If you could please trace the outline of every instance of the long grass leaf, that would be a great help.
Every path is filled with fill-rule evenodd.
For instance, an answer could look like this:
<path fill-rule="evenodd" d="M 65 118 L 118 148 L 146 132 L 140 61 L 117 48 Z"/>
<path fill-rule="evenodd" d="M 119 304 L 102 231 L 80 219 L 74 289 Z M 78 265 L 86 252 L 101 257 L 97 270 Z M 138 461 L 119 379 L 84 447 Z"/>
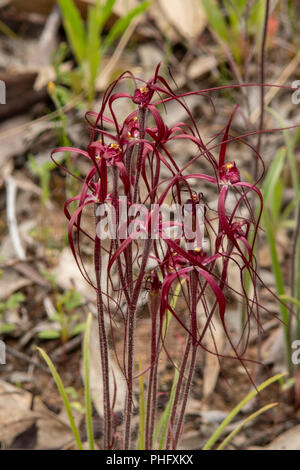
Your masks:
<path fill-rule="evenodd" d="M 216 0 L 201 0 L 202 5 L 204 10 L 209 24 L 212 29 L 221 39 L 227 43 L 229 42 L 229 36 L 228 27 Z"/>
<path fill-rule="evenodd" d="M 217 450 L 223 450 L 228 444 L 245 426 L 252 421 L 261 414 L 270 409 L 278 405 L 278 403 L 272 403 L 263 407 L 257 411 L 253 413 L 239 424 L 222 442 L 217 448 Z"/>
<path fill-rule="evenodd" d="M 89 98 L 92 103 L 94 96 L 94 91 L 95 83 L 97 76 L 101 59 L 101 52 L 100 48 L 101 44 L 101 34 L 102 12 L 101 4 L 100 0 L 96 0 L 95 6 L 91 6 L 88 10 L 87 27 L 87 58 L 89 69 Z"/>
<path fill-rule="evenodd" d="M 63 22 L 66 34 L 71 47 L 77 61 L 79 65 L 81 65 L 86 55 L 86 38 L 83 20 L 82 19 L 80 13 L 73 0 L 57 0 L 62 12 Z"/>
<path fill-rule="evenodd" d="M 174 379 L 173 382 L 169 400 L 167 405 L 163 413 L 160 418 L 155 430 L 154 436 L 153 443 L 157 442 L 159 436 L 160 436 L 159 445 L 159 450 L 162 450 L 169 425 L 170 418 L 175 395 L 176 388 L 179 376 L 179 373 L 177 369 L 175 369 Z"/>
<path fill-rule="evenodd" d="M 274 158 L 269 168 L 263 184 L 262 192 L 265 205 L 272 207 L 272 201 L 276 184 L 280 177 L 286 157 L 286 149 L 281 147 L 277 153 Z"/>
<path fill-rule="evenodd" d="M 145 11 L 149 7 L 150 3 L 149 1 L 143 1 L 140 5 L 133 9 L 125 16 L 118 19 L 107 35 L 102 47 L 102 53 L 105 53 L 109 47 L 113 44 L 113 42 L 125 32 L 134 18 Z"/>
<path fill-rule="evenodd" d="M 70 424 L 77 446 L 79 450 L 83 450 L 83 448 L 78 429 L 75 422 L 72 412 L 70 403 L 61 379 L 53 363 L 47 353 L 42 349 L 38 347 L 38 350 L 47 364 L 52 374 L 54 380 L 56 384 L 62 399 L 69 419 Z"/>
<path fill-rule="evenodd" d="M 287 374 L 277 374 L 261 384 L 244 398 L 228 415 L 213 434 L 203 448 L 203 450 L 210 450 L 215 443 L 218 439 L 224 430 L 241 410 L 247 403 L 251 400 L 261 391 L 273 383 L 279 380 Z"/>
<path fill-rule="evenodd" d="M 285 295 L 285 290 L 283 274 L 281 268 L 278 256 L 277 249 L 276 240 L 268 209 L 264 208 L 263 213 L 263 219 L 267 237 L 271 257 L 272 269 L 275 278 L 276 288 L 277 292 L 279 296 Z M 292 374 L 293 366 L 292 368 L 290 349 L 291 342 L 290 333 L 290 315 L 288 309 L 282 304 L 280 304 L 280 308 L 282 320 L 284 324 L 283 328 L 285 340 L 286 357 L 289 373 Z"/>
<path fill-rule="evenodd" d="M 175 310 L 176 305 L 179 297 L 182 286 L 185 281 L 185 279 L 181 279 L 178 283 L 176 287 L 173 295 L 170 301 L 170 306 L 172 310 Z M 164 339 L 166 335 L 169 324 L 173 315 L 172 314 L 170 310 L 168 310 L 164 319 L 162 330 L 162 338 Z"/>
<path fill-rule="evenodd" d="M 116 0 L 106 0 L 106 1 L 102 7 L 101 5 L 101 19 L 99 24 L 100 30 L 101 32 L 103 28 L 103 27 L 111 14 L 113 10 L 113 8 L 116 2 Z"/>

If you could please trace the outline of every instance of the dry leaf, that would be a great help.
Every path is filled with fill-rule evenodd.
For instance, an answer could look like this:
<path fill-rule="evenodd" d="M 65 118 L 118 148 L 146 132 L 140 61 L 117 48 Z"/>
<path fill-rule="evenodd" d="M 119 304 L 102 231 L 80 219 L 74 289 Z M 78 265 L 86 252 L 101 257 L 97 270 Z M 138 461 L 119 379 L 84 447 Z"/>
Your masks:
<path fill-rule="evenodd" d="M 172 0 L 171 4 L 169 0 L 158 0 L 163 14 L 170 22 L 175 29 L 184 37 L 188 39 L 194 39 L 200 36 L 206 25 L 207 20 L 199 0 L 185 0 L 184 2 L 181 0 Z"/>
<path fill-rule="evenodd" d="M 218 356 L 205 351 L 205 363 L 203 375 L 203 397 L 206 398 L 210 396 L 214 390 L 217 382 L 220 370 L 220 366 Z M 212 329 L 212 334 L 208 333 L 205 338 L 205 347 L 210 351 L 215 351 L 217 347 L 218 354 L 221 354 L 225 343 L 225 337 L 223 328 L 218 319 L 214 319 Z"/>
<path fill-rule="evenodd" d="M 103 393 L 102 378 L 100 356 L 98 332 L 98 327 L 97 320 L 93 319 L 90 338 L 90 353 L 91 357 L 90 362 L 90 373 L 91 395 L 99 416 L 103 416 Z M 117 412 L 123 410 L 126 393 L 126 383 L 125 379 L 121 373 L 119 368 L 112 357 L 110 359 L 110 377 L 112 390 L 113 392 L 113 376 L 114 374 L 116 385 L 116 399 L 114 412 Z"/>
<path fill-rule="evenodd" d="M 37 414 L 30 409 L 32 400 L 32 397 L 30 393 L 20 389 L 0 379 L 0 422 L 1 424 L 0 439 L 2 446 L 7 447 L 12 443 L 16 436 L 17 436 L 34 424 Z"/>
<path fill-rule="evenodd" d="M 65 290 L 73 288 L 83 295 L 85 299 L 92 301 L 96 299 L 94 290 L 87 282 L 83 277 L 79 270 L 70 248 L 67 247 L 61 252 L 58 265 L 52 270 L 53 274 L 55 274 L 58 285 Z M 88 272 L 89 270 L 86 264 L 85 265 Z"/>
<path fill-rule="evenodd" d="M 7 268 L 4 271 L 0 279 L 0 300 L 4 300 L 8 298 L 15 292 L 33 283 L 30 279 L 29 279 L 19 275 L 12 269 Z"/>
<path fill-rule="evenodd" d="M 300 425 L 298 425 L 294 427 L 285 432 L 280 435 L 275 439 L 266 447 L 265 446 L 264 450 L 300 450 Z"/>

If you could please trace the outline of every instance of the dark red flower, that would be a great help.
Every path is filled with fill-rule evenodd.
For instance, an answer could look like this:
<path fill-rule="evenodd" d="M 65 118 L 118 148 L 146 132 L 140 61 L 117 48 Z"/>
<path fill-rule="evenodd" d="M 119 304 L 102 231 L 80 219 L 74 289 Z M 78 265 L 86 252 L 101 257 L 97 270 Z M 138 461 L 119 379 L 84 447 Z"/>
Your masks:
<path fill-rule="evenodd" d="M 240 173 L 237 167 L 236 166 L 235 162 L 228 162 L 224 164 L 220 168 L 219 172 L 219 176 L 222 182 L 226 184 L 231 183 L 229 184 L 234 184 L 240 182 Z"/>
<path fill-rule="evenodd" d="M 154 93 L 153 89 L 152 91 L 148 86 L 143 86 L 137 89 L 136 88 L 133 98 L 133 102 L 138 105 L 142 107 L 147 107 L 150 103 Z"/>

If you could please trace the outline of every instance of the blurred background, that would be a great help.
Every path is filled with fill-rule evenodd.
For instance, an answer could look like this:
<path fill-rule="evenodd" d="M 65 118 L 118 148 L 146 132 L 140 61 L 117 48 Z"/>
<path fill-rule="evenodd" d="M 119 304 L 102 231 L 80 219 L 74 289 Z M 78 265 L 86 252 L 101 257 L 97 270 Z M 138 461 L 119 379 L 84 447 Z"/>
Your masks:
<path fill-rule="evenodd" d="M 6 102 L 0 106 L 0 338 L 6 344 L 6 364 L 0 365 L 0 446 L 7 448 L 67 448 L 72 445 L 72 436 L 61 400 L 47 368 L 36 351 L 36 346 L 43 347 L 58 367 L 69 395 L 77 422 L 81 423 L 84 414 L 81 369 L 81 345 L 85 319 L 88 312 L 95 312 L 94 292 L 82 279 L 67 243 L 67 224 L 62 205 L 79 187 L 49 159 L 51 151 L 58 146 L 86 147 L 89 137 L 84 118 L 87 109 L 98 111 L 105 87 L 125 69 L 146 80 L 152 76 L 158 63 L 162 62 L 162 73 L 176 92 L 247 83 L 261 83 L 262 71 L 265 83 L 291 86 L 293 82 L 300 79 L 300 3 L 291 0 L 270 1 L 268 18 L 265 24 L 266 0 L 125 0 L 94 2 L 90 0 L 0 0 L 0 77 L 6 88 Z M 263 282 L 279 295 L 297 296 L 290 275 L 294 261 L 293 240 L 297 231 L 295 200 L 298 188 L 300 156 L 299 130 L 263 134 L 260 144 L 256 135 L 248 143 L 259 147 L 270 179 L 265 191 L 267 215 L 262 228 L 258 255 Z M 268 129 L 295 126 L 300 123 L 299 105 L 292 97 L 291 91 L 278 88 L 264 88 L 264 122 L 260 124 L 261 90 L 258 86 L 209 92 L 215 107 L 193 95 L 187 102 L 196 119 L 203 140 L 207 141 L 224 127 L 236 103 L 241 108 L 232 128 L 233 135 L 244 134 L 261 128 Z M 182 448 L 188 449 L 199 448 L 236 403 L 249 391 L 251 385 L 243 369 L 234 363 L 203 354 L 199 360 Z M 299 376 L 297 372 L 287 390 L 275 386 L 267 392 L 268 401 L 279 401 L 281 405 L 256 420 L 233 441 L 232 448 L 300 448 Z M 259 346 L 259 358 L 273 373 L 286 371 L 288 367 L 281 323 L 270 316 L 262 319 L 265 327 Z M 92 334 L 91 343 L 92 379 L 97 433 L 101 436 L 101 390 L 97 381 L 98 367 L 97 336 Z M 253 154 L 237 144 L 232 146 L 230 159 L 239 162 L 244 177 L 250 181 L 255 173 Z M 89 167 L 78 156 L 65 154 L 58 160 L 70 171 L 83 176 Z M 261 300 L 275 316 L 282 314 L 281 307 L 265 288 L 261 288 Z M 162 373 L 161 410 L 165 404 L 164 393 L 170 389 L 172 375 L 167 365 Z M 169 124 L 186 119 L 181 108 L 175 105 L 168 108 L 166 120 Z M 242 314 L 236 299 L 232 298 L 232 329 L 239 328 Z M 174 148 L 174 156 L 182 164 L 190 158 L 187 144 Z M 138 331 L 141 354 L 148 337 L 147 328 L 149 319 L 145 318 Z M 119 388 L 116 409 L 121 409 L 125 381 L 117 377 Z M 257 358 L 256 330 L 249 342 L 250 357 Z M 226 346 L 221 328 L 216 334 L 219 349 L 226 355 Z M 92 249 L 88 244 L 82 248 L 87 264 L 91 263 Z M 130 105 L 124 103 L 121 115 L 131 112 Z M 276 260 L 270 247 L 273 241 L 276 246 Z M 253 366 L 253 375 L 261 373 Z"/>

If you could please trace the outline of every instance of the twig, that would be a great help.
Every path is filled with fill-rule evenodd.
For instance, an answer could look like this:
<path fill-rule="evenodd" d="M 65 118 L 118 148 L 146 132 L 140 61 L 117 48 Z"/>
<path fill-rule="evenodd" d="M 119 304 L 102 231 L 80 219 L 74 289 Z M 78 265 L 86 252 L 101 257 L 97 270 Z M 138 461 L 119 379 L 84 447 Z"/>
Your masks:
<path fill-rule="evenodd" d="M 294 72 L 297 68 L 300 62 L 300 51 L 299 51 L 280 75 L 277 80 L 274 84 L 280 86 L 284 84 Z M 272 87 L 266 94 L 264 100 L 264 105 L 268 107 L 268 105 L 276 95 L 279 92 L 280 88 L 276 87 Z M 252 113 L 250 117 L 251 124 L 254 124 L 258 118 L 260 114 L 260 107 L 257 107 Z"/>
<path fill-rule="evenodd" d="M 7 196 L 6 200 L 7 216 L 7 220 L 10 237 L 12 241 L 14 249 L 18 258 L 24 261 L 26 258 L 26 256 L 20 240 L 17 223 L 16 214 L 16 199 L 17 189 L 15 181 L 12 177 L 6 178 L 6 188 Z"/>
<path fill-rule="evenodd" d="M 50 369 L 49 369 L 41 364 L 37 361 L 33 359 L 29 356 L 7 345 L 6 346 L 6 352 L 12 356 L 19 359 L 23 360 L 30 364 L 31 364 L 47 373 L 48 373 L 51 375 Z"/>
<path fill-rule="evenodd" d="M 61 23 L 61 16 L 59 6 L 55 5 L 47 19 L 47 20 L 40 38 L 38 46 L 39 50 L 38 59 L 39 63 L 48 65 L 51 61 L 51 56 L 56 47 L 57 39 L 57 33 Z"/>
<path fill-rule="evenodd" d="M 82 340 L 82 337 L 83 336 L 79 335 L 73 338 L 64 345 L 64 348 L 62 347 L 61 346 L 54 350 L 54 352 L 50 354 L 51 359 L 55 361 L 60 360 L 61 360 L 62 355 L 63 351 L 63 349 L 65 353 L 69 353 L 73 351 L 78 348 L 81 344 Z"/>
<path fill-rule="evenodd" d="M 98 90 L 102 89 L 106 86 L 107 80 L 116 65 L 120 59 L 125 48 L 140 20 L 137 16 L 131 23 L 123 35 L 114 51 L 113 55 L 107 64 L 104 68 L 99 79 L 97 86 Z"/>

